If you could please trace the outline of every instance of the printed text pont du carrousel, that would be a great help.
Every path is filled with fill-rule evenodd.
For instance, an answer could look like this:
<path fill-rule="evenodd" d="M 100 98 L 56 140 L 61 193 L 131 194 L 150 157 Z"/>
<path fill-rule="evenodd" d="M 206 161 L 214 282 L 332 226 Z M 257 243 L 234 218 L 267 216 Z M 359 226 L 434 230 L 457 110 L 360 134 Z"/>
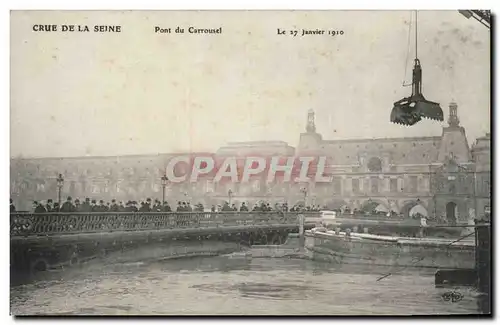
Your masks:
<path fill-rule="evenodd" d="M 154 33 L 163 34 L 185 34 L 186 32 L 190 34 L 222 34 L 222 27 L 221 27 L 213 28 L 215 27 L 207 28 L 202 28 L 190 26 L 190 27 L 185 28 L 178 26 L 174 28 L 170 27 L 165 27 L 155 26 L 154 29 Z"/>
<path fill-rule="evenodd" d="M 280 28 L 278 28 L 277 31 L 277 35 L 289 35 L 293 37 L 300 36 L 300 37 L 305 36 L 325 35 L 334 36 L 340 36 L 344 35 L 344 31 L 342 30 L 328 29 L 330 30 L 318 29 L 319 28 L 313 29 L 292 29 L 288 30 Z"/>
<path fill-rule="evenodd" d="M 64 24 L 60 25 L 52 24 L 34 24 L 31 29 L 35 32 L 86 32 L 109 33 L 119 33 L 123 30 L 121 25 L 94 25 L 90 26 L 86 25 Z"/>

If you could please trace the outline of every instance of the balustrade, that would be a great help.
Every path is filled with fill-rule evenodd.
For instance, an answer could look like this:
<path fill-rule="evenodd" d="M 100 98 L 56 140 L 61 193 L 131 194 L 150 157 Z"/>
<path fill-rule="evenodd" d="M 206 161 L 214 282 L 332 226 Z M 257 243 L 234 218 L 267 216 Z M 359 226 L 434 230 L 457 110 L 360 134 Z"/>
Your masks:
<path fill-rule="evenodd" d="M 177 212 L 150 212 L 142 213 L 124 212 L 116 213 L 112 212 L 98 213 L 46 213 L 42 214 L 24 213 L 10 213 L 11 236 L 46 236 L 58 234 L 70 234 L 104 232 L 172 229 L 185 229 L 238 226 L 293 225 L 298 225 L 298 212 L 290 212 L 284 213 L 276 211 L 269 212 Z"/>

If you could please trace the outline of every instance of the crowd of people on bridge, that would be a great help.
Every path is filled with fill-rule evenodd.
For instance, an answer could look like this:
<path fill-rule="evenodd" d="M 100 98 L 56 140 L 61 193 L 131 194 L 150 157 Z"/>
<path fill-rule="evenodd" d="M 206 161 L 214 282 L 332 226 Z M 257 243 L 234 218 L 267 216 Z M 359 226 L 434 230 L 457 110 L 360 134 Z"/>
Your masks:
<path fill-rule="evenodd" d="M 203 212 L 208 211 L 202 203 L 192 204 L 188 201 L 178 201 L 174 210 L 167 201 L 163 202 L 157 199 L 153 200 L 148 198 L 139 202 L 130 200 L 125 203 L 114 199 L 109 202 L 87 198 L 81 201 L 78 198 L 73 201 L 72 197 L 67 197 L 67 200 L 59 206 L 59 203 L 49 199 L 45 202 L 41 201 L 33 201 L 32 212 L 37 214 L 44 213 L 59 212 L 63 213 L 82 212 L 163 212 Z M 309 211 L 321 211 L 320 205 L 314 206 L 307 206 L 295 205 L 290 209 L 287 203 L 280 204 L 278 203 L 272 205 L 268 202 L 263 201 L 251 207 L 244 201 L 238 206 L 227 201 L 220 205 L 212 205 L 209 211 L 214 212 L 243 212 L 256 211 L 263 212 L 280 211 L 284 212 Z M 10 203 L 10 212 L 16 212 L 16 209 L 11 198 Z"/>

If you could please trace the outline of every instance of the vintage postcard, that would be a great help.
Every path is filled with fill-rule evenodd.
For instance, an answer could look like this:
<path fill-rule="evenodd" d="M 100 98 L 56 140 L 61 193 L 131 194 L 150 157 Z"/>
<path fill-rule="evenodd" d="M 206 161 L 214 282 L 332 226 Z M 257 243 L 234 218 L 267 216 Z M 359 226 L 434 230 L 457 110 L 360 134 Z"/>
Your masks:
<path fill-rule="evenodd" d="M 40 11 L 10 11 L 10 310 L 12 315 L 398 315 L 490 315 L 491 111 L 491 12 L 486 10 L 404 11 Z"/>

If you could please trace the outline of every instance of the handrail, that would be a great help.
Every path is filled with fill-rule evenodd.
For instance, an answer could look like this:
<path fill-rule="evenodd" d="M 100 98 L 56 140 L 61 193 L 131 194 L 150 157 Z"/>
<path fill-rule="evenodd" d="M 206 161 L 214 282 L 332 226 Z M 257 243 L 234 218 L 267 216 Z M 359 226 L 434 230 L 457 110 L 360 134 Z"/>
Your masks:
<path fill-rule="evenodd" d="M 46 236 L 60 234 L 88 233 L 122 231 L 156 230 L 161 229 L 188 229 L 212 227 L 262 225 L 299 225 L 298 212 L 288 212 L 284 213 L 279 211 L 259 212 L 234 212 L 229 212 L 98 212 L 84 213 L 80 212 L 70 213 L 10 213 L 10 236 Z"/>

